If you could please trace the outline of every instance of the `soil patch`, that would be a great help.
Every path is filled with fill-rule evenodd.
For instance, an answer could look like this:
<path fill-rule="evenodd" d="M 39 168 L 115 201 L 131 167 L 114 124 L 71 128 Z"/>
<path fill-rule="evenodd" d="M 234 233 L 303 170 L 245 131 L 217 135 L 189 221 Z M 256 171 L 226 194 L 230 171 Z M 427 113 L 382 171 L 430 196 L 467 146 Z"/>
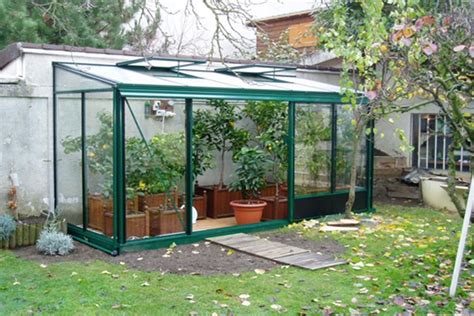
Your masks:
<path fill-rule="evenodd" d="M 315 253 L 319 253 L 326 259 L 337 258 L 346 251 L 346 248 L 335 240 L 331 238 L 326 238 L 323 240 L 314 241 L 306 238 L 302 235 L 295 232 L 282 233 L 277 231 L 272 231 L 268 232 L 262 233 L 258 235 L 272 241 L 279 242 L 292 246 L 310 250 L 310 251 Z"/>
<path fill-rule="evenodd" d="M 115 264 L 122 262 L 129 268 L 148 272 L 153 271 L 180 274 L 208 275 L 219 274 L 227 274 L 249 272 L 259 269 L 268 270 L 280 266 L 275 262 L 228 249 L 209 242 L 201 241 L 195 244 L 179 245 L 175 247 L 170 257 L 162 257 L 167 253 L 166 249 L 149 250 L 122 254 L 120 256 L 114 257 L 75 241 L 76 248 L 69 256 L 45 256 L 39 253 L 34 246 L 19 248 L 13 251 L 18 257 L 46 264 L 71 261 L 88 263 L 97 260 Z M 332 239 L 317 242 L 306 239 L 296 233 L 284 233 L 277 231 L 263 233 L 258 235 L 272 240 L 307 249 L 330 257 L 344 252 L 345 248 Z"/>

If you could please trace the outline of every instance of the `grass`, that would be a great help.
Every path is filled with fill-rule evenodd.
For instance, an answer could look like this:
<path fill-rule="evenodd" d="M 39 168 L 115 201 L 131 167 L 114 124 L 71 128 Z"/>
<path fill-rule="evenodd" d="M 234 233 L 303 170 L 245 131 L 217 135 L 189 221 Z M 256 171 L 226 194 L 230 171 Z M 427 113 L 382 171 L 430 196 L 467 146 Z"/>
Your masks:
<path fill-rule="evenodd" d="M 276 268 L 263 274 L 251 272 L 240 275 L 188 276 L 144 272 L 128 270 L 126 266 L 109 264 L 98 261 L 88 263 L 72 262 L 53 264 L 41 267 L 39 263 L 16 258 L 10 251 L 0 251 L 0 315 L 41 313 L 46 314 L 154 314 L 186 315 L 195 312 L 202 314 L 267 314 L 285 312 L 290 314 L 353 313 L 375 313 L 390 314 L 410 310 L 425 314 L 429 312 L 451 314 L 464 308 L 473 308 L 473 263 L 463 271 L 457 299 L 451 300 L 447 294 L 462 220 L 453 216 L 426 209 L 391 206 L 380 206 L 373 218 L 381 223 L 377 226 L 364 228 L 358 232 L 344 233 L 322 233 L 298 223 L 282 230 L 300 231 L 308 239 L 334 238 L 347 247 L 346 257 L 351 264 L 330 269 L 310 271 L 289 267 Z M 242 305 L 243 300 L 249 302 L 248 306 Z"/>

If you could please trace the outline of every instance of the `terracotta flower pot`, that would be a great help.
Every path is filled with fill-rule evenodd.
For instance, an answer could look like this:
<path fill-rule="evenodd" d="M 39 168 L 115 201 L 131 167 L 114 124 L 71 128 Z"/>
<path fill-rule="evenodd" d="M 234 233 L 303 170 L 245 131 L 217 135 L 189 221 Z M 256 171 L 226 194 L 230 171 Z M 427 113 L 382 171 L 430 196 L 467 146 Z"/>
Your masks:
<path fill-rule="evenodd" d="M 239 225 L 257 223 L 261 221 L 263 210 L 267 204 L 267 203 L 263 201 L 253 200 L 235 200 L 230 202 L 230 206 L 233 208 L 236 221 Z"/>

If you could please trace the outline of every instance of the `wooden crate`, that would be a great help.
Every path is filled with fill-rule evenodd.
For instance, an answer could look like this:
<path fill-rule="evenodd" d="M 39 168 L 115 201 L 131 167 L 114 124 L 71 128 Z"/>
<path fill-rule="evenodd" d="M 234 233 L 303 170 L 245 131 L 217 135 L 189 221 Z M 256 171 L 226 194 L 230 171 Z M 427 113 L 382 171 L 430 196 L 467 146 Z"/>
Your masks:
<path fill-rule="evenodd" d="M 146 213 L 138 213 L 134 214 L 126 214 L 126 238 L 135 237 L 143 237 L 149 235 L 146 218 Z M 113 236 L 113 213 L 109 212 L 104 212 L 104 225 L 103 232 L 108 236 Z"/>
<path fill-rule="evenodd" d="M 149 230 L 149 235 L 152 236 L 182 232 L 185 230 L 186 217 L 186 213 L 184 209 L 172 210 L 161 210 L 157 208 L 150 208 L 146 210 L 147 221 L 147 225 Z"/>
<path fill-rule="evenodd" d="M 167 206 L 174 207 L 179 207 L 178 203 L 178 199 L 179 195 L 177 190 L 167 193 L 162 193 L 152 194 L 138 195 L 138 210 L 144 211 L 148 208 L 154 208 Z"/>
<path fill-rule="evenodd" d="M 286 197 L 281 197 L 277 198 L 274 196 L 270 196 L 268 197 L 261 197 L 260 199 L 268 203 L 263 210 L 262 220 L 265 221 L 279 219 L 286 219 L 288 216 L 288 201 Z"/>
<path fill-rule="evenodd" d="M 138 197 L 134 197 L 136 198 L 129 199 L 128 198 L 126 203 L 127 211 L 128 212 L 138 212 L 139 210 L 139 204 Z M 104 199 L 104 206 L 105 212 L 113 212 L 113 199 L 111 198 L 107 198 L 109 199 Z"/>
<path fill-rule="evenodd" d="M 105 206 L 104 199 L 102 195 L 88 195 L 88 227 L 92 228 L 99 231 L 102 231 L 104 226 L 104 218 Z"/>
<path fill-rule="evenodd" d="M 202 195 L 205 190 L 207 193 L 207 216 L 213 218 L 217 218 L 233 216 L 233 211 L 229 203 L 233 200 L 242 200 L 242 195 L 240 191 L 233 192 L 229 191 L 227 187 L 220 188 L 217 186 L 206 186 L 202 187 L 196 187 L 196 194 Z"/>
<path fill-rule="evenodd" d="M 194 207 L 197 211 L 198 215 L 197 219 L 205 219 L 207 216 L 207 191 L 204 190 L 202 194 L 203 195 L 195 195 L 193 198 L 193 205 Z"/>

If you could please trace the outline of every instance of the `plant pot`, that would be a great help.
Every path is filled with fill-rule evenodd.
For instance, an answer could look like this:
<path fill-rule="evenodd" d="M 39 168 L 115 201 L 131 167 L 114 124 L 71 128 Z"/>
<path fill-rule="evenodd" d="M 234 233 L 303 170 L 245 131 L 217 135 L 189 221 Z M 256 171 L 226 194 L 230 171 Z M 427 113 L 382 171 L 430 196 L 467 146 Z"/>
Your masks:
<path fill-rule="evenodd" d="M 279 197 L 273 196 L 267 196 L 265 197 L 261 197 L 261 200 L 268 202 L 263 211 L 262 220 L 265 221 L 279 219 L 286 219 L 288 216 L 288 198 L 280 196 Z"/>
<path fill-rule="evenodd" d="M 105 204 L 103 196 L 99 194 L 88 195 L 88 227 L 92 228 L 99 231 L 102 231 L 104 226 L 103 219 L 104 221 Z"/>
<path fill-rule="evenodd" d="M 170 207 L 174 208 L 179 207 L 178 202 L 178 193 L 176 190 L 169 193 L 162 193 L 150 194 L 138 195 L 138 210 L 144 211 L 148 208 L 154 208 L 163 207 L 165 204 L 167 208 Z"/>
<path fill-rule="evenodd" d="M 126 214 L 126 238 L 135 237 L 143 237 L 149 235 L 147 226 L 146 225 L 146 218 L 145 213 L 137 213 L 133 214 Z M 113 213 L 109 212 L 104 212 L 104 225 L 103 232 L 108 236 L 113 236 Z"/>
<path fill-rule="evenodd" d="M 146 212 L 147 227 L 149 228 L 149 235 L 154 236 L 166 234 L 170 234 L 184 231 L 184 226 L 182 225 L 186 223 L 186 214 L 185 209 L 171 210 L 161 210 L 157 208 L 148 208 Z"/>
<path fill-rule="evenodd" d="M 220 188 L 216 185 L 212 186 L 196 187 L 196 194 L 204 195 L 204 191 L 207 191 L 207 216 L 212 218 L 216 218 L 233 216 L 233 212 L 230 206 L 230 201 L 242 199 L 242 195 L 240 191 L 230 192 L 227 187 Z"/>
<path fill-rule="evenodd" d="M 230 202 L 230 205 L 234 211 L 234 214 L 237 224 L 241 225 L 257 223 L 261 221 L 263 210 L 268 203 L 264 201 L 250 200 L 235 200 Z"/>

